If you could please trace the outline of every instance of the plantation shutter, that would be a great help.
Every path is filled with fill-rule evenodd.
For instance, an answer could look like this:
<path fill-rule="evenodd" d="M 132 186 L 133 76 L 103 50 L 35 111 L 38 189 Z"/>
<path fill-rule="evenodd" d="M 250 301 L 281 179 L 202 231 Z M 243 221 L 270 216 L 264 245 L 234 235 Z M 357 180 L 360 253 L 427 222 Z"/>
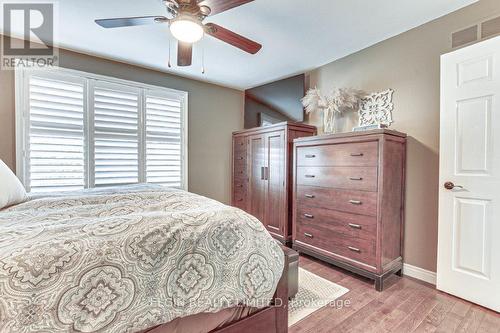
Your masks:
<path fill-rule="evenodd" d="M 26 129 L 25 166 L 28 188 L 32 192 L 43 192 L 77 190 L 85 188 L 85 155 L 84 150 L 85 143 L 84 136 L 85 122 L 84 99 L 85 81 L 72 78 L 59 77 L 47 78 L 35 76 L 31 76 L 28 82 L 28 102 L 29 113 L 24 120 L 27 125 Z"/>
<path fill-rule="evenodd" d="M 145 130 L 146 150 L 146 181 L 149 183 L 155 183 L 170 187 L 180 188 L 185 187 L 184 181 L 185 177 L 184 173 L 184 131 L 183 106 L 184 100 L 181 95 L 172 93 L 172 94 L 150 91 L 146 91 L 145 96 L 146 122 Z"/>
<path fill-rule="evenodd" d="M 23 70 L 16 74 L 16 125 L 17 173 L 27 190 L 35 193 L 79 190 L 87 188 L 105 187 L 146 182 L 172 187 L 187 189 L 187 141 L 186 137 L 187 119 L 187 93 L 160 87 L 149 86 L 141 83 L 115 79 L 65 69 L 34 70 Z"/>
<path fill-rule="evenodd" d="M 94 103 L 94 126 L 93 130 L 94 150 L 94 183 L 95 187 L 130 184 L 139 182 L 139 113 L 140 89 L 123 85 L 113 84 L 96 81 L 93 87 Z"/>

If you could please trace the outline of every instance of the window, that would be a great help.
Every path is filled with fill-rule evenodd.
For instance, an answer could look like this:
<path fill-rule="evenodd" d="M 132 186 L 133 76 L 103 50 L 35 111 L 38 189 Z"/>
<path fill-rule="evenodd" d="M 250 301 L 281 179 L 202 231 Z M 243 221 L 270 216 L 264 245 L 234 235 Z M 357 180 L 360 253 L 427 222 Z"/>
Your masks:
<path fill-rule="evenodd" d="M 186 189 L 187 185 L 187 93 L 169 89 L 63 69 L 40 71 L 19 70 L 16 74 L 17 146 L 18 174 L 29 192 L 65 191 L 145 182 Z"/>

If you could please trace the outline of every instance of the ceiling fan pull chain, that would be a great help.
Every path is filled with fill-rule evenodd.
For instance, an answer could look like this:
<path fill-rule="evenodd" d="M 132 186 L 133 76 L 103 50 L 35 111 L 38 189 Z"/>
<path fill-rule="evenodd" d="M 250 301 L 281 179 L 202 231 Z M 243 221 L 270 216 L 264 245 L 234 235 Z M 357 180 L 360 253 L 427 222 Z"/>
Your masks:
<path fill-rule="evenodd" d="M 201 41 L 202 55 L 202 66 L 201 70 L 202 74 L 205 74 L 205 45 L 204 41 Z"/>
<path fill-rule="evenodd" d="M 173 67 L 171 65 L 171 43 L 169 38 L 168 43 L 168 68 L 169 68 Z"/>

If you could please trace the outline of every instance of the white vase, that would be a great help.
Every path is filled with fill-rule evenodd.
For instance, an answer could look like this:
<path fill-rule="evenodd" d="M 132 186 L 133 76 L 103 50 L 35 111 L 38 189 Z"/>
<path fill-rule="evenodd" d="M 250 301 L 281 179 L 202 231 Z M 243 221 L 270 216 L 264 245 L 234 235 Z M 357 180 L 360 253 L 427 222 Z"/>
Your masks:
<path fill-rule="evenodd" d="M 335 129 L 335 114 L 332 110 L 326 109 L 324 110 L 323 119 L 324 124 L 323 131 L 323 132 L 328 134 L 333 133 L 334 133 Z"/>

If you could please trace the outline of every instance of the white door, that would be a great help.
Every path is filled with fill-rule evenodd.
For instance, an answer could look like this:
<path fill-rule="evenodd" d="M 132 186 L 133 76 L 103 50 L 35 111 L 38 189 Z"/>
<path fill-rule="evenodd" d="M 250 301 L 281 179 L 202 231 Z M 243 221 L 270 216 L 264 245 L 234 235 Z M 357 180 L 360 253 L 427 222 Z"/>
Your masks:
<path fill-rule="evenodd" d="M 438 289 L 500 312 L 500 36 L 442 56 L 441 68 L 440 178 L 439 209 L 439 232 L 437 282 Z"/>

